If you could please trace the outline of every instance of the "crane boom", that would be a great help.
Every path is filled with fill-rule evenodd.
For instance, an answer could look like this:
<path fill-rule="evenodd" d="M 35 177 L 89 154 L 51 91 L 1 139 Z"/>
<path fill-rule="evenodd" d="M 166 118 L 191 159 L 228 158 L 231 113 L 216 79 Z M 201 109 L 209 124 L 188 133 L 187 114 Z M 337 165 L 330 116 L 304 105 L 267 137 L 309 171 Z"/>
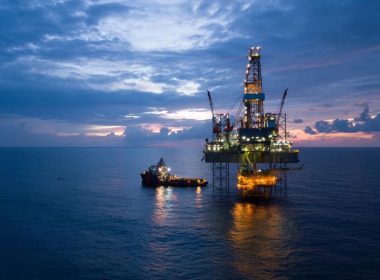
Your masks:
<path fill-rule="evenodd" d="M 278 125 L 281 116 L 285 100 L 285 99 L 287 95 L 288 89 L 285 89 L 285 90 L 282 97 L 280 108 L 277 118 L 277 123 Z"/>
<path fill-rule="evenodd" d="M 214 108 L 212 99 L 211 94 L 209 90 L 207 90 L 208 97 L 211 110 L 212 116 L 213 120 L 214 118 Z"/>

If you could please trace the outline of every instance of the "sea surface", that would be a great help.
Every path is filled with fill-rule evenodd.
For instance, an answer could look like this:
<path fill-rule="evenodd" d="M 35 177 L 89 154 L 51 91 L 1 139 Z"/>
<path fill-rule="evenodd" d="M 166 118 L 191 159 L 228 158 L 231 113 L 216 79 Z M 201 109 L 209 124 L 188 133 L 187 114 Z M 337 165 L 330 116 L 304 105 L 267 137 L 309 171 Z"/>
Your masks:
<path fill-rule="evenodd" d="M 380 148 L 301 148 L 300 158 L 304 169 L 287 171 L 287 185 L 278 190 L 275 197 L 268 201 L 245 201 L 240 199 L 234 185 L 235 177 L 232 167 L 230 193 L 210 186 L 200 188 L 142 187 L 139 174 L 162 156 L 175 174 L 183 176 L 199 176 L 211 180 L 211 167 L 202 161 L 202 148 L 0 148 L 0 279 L 300 279 L 380 279 Z"/>

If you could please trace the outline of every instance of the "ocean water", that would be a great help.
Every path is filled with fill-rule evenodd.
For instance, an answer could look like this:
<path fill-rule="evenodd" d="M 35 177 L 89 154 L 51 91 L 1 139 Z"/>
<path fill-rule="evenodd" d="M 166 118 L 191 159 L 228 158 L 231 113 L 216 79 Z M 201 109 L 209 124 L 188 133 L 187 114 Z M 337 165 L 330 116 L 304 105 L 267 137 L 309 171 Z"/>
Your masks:
<path fill-rule="evenodd" d="M 201 149 L 177 148 L 0 148 L 0 279 L 380 279 L 380 148 L 302 148 L 300 157 L 304 166 L 303 170 L 292 170 L 287 172 L 287 186 L 272 200 L 264 202 L 248 202 L 240 199 L 233 185 L 229 193 L 215 189 L 210 185 L 204 188 L 141 187 L 139 173 L 163 156 L 176 175 L 211 178 L 211 168 L 203 162 Z"/>

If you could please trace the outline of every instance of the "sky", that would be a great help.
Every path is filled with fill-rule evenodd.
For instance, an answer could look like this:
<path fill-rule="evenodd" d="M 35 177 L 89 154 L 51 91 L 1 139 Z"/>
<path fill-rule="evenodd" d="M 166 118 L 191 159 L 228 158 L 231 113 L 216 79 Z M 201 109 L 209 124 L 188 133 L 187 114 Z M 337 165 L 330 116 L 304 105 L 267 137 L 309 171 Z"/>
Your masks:
<path fill-rule="evenodd" d="M 211 116 L 206 90 L 211 90 L 216 112 L 235 114 L 242 94 L 248 47 L 262 46 L 262 59 L 263 89 L 266 95 L 265 111 L 278 112 L 283 89 L 289 88 L 284 109 L 287 113 L 289 134 L 296 146 L 380 146 L 380 1 L 367 1 L 332 0 L 310 1 L 255 0 L 217 1 L 148 0 L 144 1 L 104 0 L 2 0 L 0 7 L 0 146 L 171 146 L 198 143 L 211 135 Z"/>

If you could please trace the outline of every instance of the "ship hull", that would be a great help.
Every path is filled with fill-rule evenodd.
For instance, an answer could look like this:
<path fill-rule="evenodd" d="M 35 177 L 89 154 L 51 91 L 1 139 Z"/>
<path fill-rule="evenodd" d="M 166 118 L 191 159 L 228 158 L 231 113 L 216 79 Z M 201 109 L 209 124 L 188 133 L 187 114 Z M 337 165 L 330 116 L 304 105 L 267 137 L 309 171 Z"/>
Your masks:
<path fill-rule="evenodd" d="M 204 179 L 193 178 L 171 177 L 167 179 L 163 180 L 158 179 L 157 177 L 153 175 L 148 172 L 144 172 L 146 173 L 141 173 L 142 183 L 142 185 L 147 186 L 163 186 L 184 187 L 195 187 L 199 186 L 202 187 L 207 185 L 207 181 Z"/>

